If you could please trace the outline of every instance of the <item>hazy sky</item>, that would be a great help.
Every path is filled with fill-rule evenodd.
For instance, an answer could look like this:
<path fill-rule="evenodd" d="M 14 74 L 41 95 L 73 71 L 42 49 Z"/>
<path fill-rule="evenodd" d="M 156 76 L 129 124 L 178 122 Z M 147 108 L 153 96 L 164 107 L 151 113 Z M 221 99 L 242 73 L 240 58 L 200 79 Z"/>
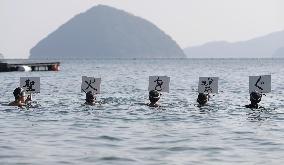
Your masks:
<path fill-rule="evenodd" d="M 244 40 L 263 35 L 276 31 L 284 30 L 284 0 L 0 0 L 0 53 L 4 54 L 5 58 L 27 58 L 29 55 L 29 50 L 43 38 L 56 29 L 75 15 L 84 11 L 98 4 L 103 4 L 122 9 L 135 15 L 147 19 L 156 25 L 168 34 L 183 48 L 189 46 L 197 45 L 212 41 L 220 40 L 235 41 Z"/>

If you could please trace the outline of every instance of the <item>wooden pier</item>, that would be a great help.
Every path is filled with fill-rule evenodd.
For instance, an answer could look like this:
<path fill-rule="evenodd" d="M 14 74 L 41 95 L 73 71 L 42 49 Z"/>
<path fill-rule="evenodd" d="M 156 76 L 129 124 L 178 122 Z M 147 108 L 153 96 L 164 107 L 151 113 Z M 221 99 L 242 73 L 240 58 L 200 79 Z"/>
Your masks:
<path fill-rule="evenodd" d="M 0 61 L 0 72 L 4 72 L 19 71 L 59 71 L 60 62 L 39 62 L 28 60 L 8 60 L 6 61 Z"/>

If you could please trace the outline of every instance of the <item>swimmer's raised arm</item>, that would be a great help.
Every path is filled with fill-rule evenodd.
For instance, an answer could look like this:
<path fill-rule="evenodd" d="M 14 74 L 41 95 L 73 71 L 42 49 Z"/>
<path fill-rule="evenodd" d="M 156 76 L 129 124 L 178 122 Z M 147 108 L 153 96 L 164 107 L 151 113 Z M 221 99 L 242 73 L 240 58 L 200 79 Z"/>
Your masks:
<path fill-rule="evenodd" d="M 29 101 L 32 101 L 32 96 L 30 95 L 32 94 L 28 95 L 26 101 L 25 99 L 25 104 L 28 104 Z"/>

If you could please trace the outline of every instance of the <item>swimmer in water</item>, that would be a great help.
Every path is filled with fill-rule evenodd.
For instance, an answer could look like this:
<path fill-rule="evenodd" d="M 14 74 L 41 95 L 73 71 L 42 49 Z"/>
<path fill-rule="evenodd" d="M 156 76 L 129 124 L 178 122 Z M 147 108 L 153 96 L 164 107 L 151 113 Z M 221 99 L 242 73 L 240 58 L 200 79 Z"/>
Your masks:
<path fill-rule="evenodd" d="M 251 104 L 247 105 L 244 106 L 247 108 L 256 109 L 261 108 L 258 104 L 261 100 L 262 96 L 263 95 L 257 92 L 251 92 L 250 94 L 250 98 Z"/>
<path fill-rule="evenodd" d="M 197 101 L 199 104 L 199 106 L 203 106 L 207 103 L 209 99 L 209 95 L 208 94 L 200 93 L 199 94 L 197 100 Z"/>
<path fill-rule="evenodd" d="M 160 106 L 157 102 L 159 101 L 160 97 L 161 94 L 157 91 L 155 90 L 151 90 L 149 93 L 149 97 L 150 103 L 146 104 L 150 107 L 159 107 Z"/>
<path fill-rule="evenodd" d="M 86 100 L 85 104 L 88 105 L 95 105 L 96 103 L 96 99 L 95 94 L 91 91 L 90 91 L 86 93 L 86 99 L 84 100 Z"/>
<path fill-rule="evenodd" d="M 13 93 L 14 97 L 15 97 L 15 101 L 12 102 L 7 105 L 12 106 L 17 106 L 21 108 L 23 108 L 24 105 L 25 107 L 30 100 L 31 102 L 31 98 L 30 94 L 26 99 L 25 94 L 25 93 L 23 89 L 19 87 L 15 89 Z"/>

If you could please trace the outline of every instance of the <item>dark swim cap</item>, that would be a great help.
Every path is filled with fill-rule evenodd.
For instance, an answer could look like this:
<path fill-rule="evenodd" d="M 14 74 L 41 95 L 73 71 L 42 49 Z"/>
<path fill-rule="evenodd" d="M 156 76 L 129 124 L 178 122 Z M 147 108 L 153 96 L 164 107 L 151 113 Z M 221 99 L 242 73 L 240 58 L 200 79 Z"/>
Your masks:
<path fill-rule="evenodd" d="M 91 91 L 90 91 L 86 93 L 86 101 L 90 102 L 91 101 L 95 100 L 95 97 L 93 92 Z"/>
<path fill-rule="evenodd" d="M 22 97 L 20 96 L 25 96 L 25 93 L 23 89 L 19 87 L 15 89 L 13 93 L 14 97 L 17 98 Z"/>
<path fill-rule="evenodd" d="M 208 96 L 207 95 L 203 93 L 199 93 L 197 100 L 198 103 L 202 105 L 205 104 L 208 100 Z"/>
<path fill-rule="evenodd" d="M 149 98 L 158 99 L 160 99 L 160 93 L 159 92 L 155 90 L 151 90 L 149 93 Z"/>
<path fill-rule="evenodd" d="M 250 95 L 250 100 L 255 102 L 258 103 L 261 101 L 262 95 L 260 93 L 256 92 L 251 92 Z"/>

